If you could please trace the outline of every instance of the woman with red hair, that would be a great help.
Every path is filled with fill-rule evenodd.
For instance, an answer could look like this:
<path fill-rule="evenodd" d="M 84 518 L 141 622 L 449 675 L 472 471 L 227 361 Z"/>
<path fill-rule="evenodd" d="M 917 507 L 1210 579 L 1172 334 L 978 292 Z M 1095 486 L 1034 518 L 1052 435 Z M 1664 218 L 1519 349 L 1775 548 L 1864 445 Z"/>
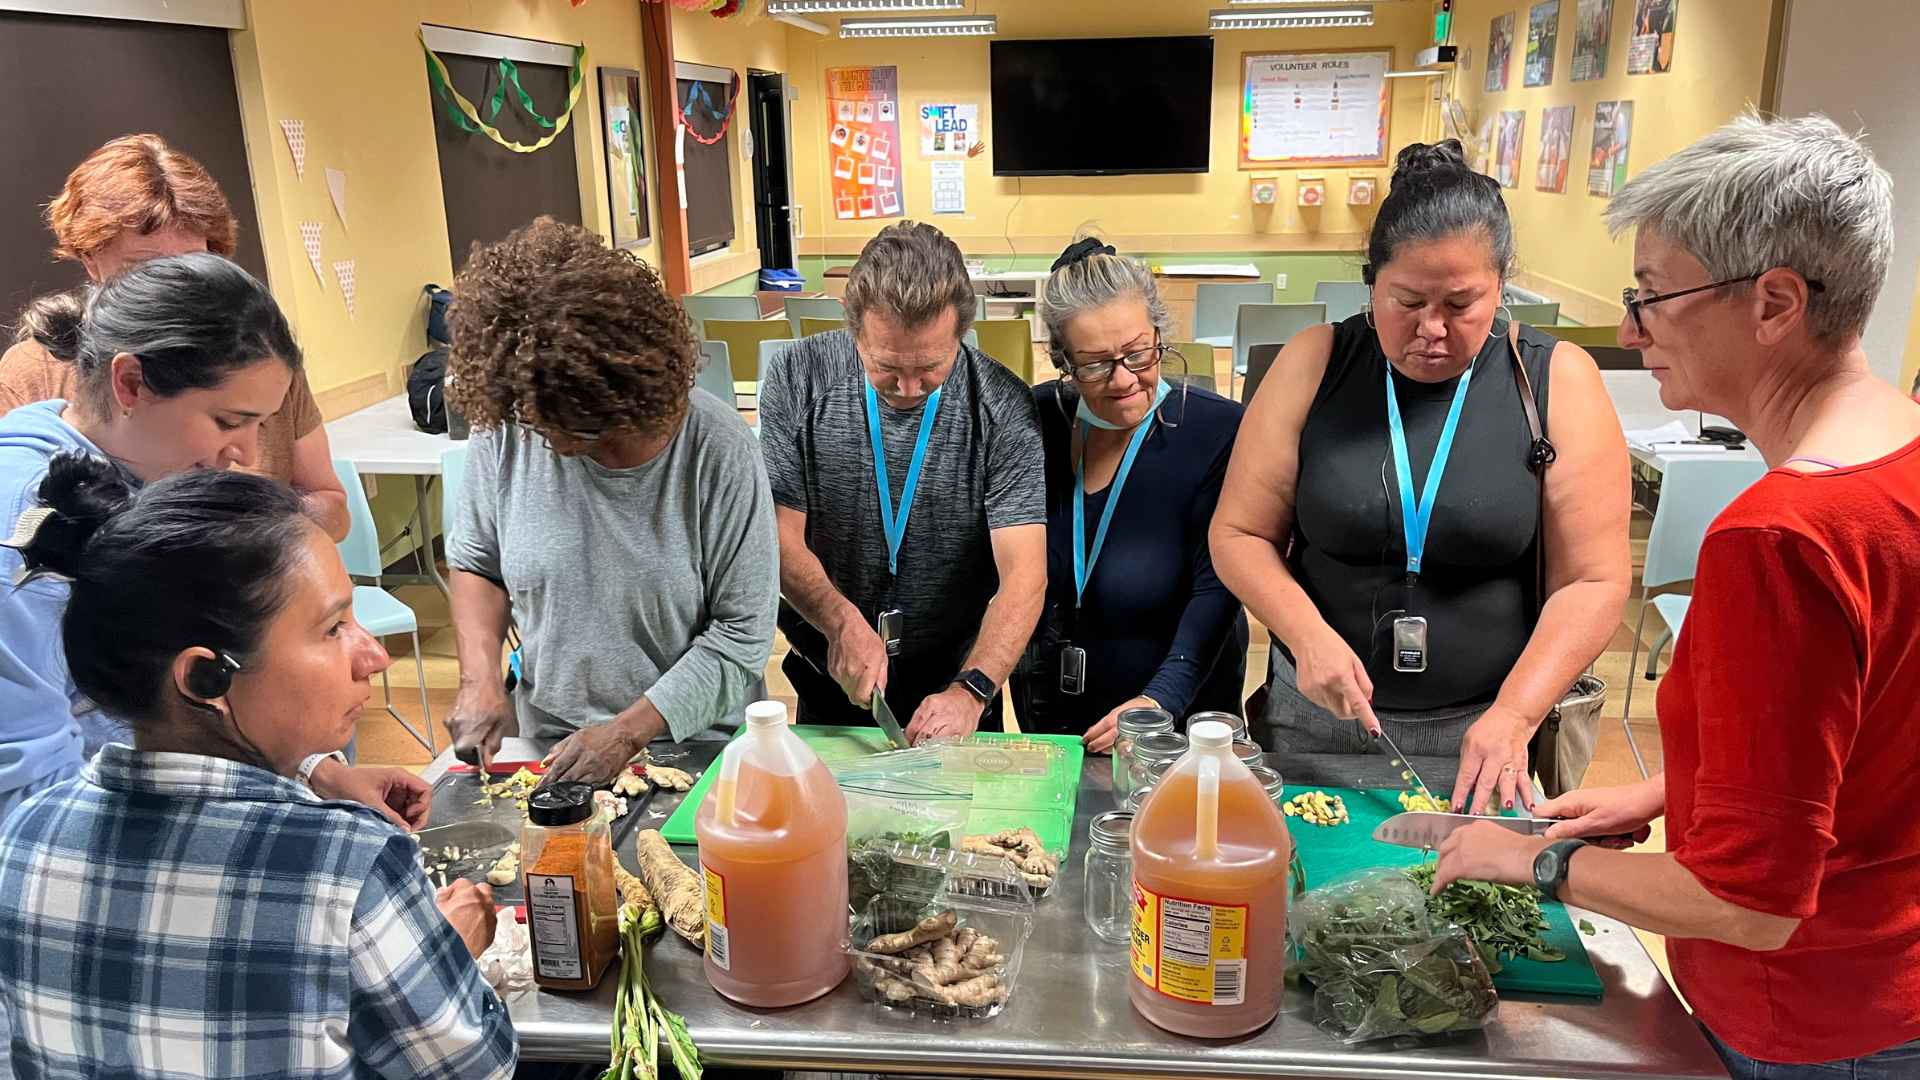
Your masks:
<path fill-rule="evenodd" d="M 239 227 L 217 183 L 197 161 L 173 148 L 156 134 L 127 135 L 104 144 L 77 167 L 47 210 L 47 220 L 58 241 L 55 253 L 82 263 L 93 282 L 105 282 L 144 260 L 202 251 L 232 257 Z M 333 469 L 325 429 L 304 372 L 297 370 L 281 408 L 261 423 L 256 458 L 240 467 L 300 489 L 330 536 L 339 542 L 350 529 L 345 494 Z M 22 329 L 15 344 L 0 357 L 0 414 L 39 400 L 75 400 L 80 379 L 76 365 Z"/>

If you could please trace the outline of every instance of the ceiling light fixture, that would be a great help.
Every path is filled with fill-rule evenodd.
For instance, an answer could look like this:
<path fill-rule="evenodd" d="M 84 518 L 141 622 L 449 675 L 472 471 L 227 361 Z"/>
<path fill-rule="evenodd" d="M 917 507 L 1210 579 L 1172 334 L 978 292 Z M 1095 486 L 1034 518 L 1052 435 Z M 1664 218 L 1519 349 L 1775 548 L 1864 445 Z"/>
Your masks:
<path fill-rule="evenodd" d="M 766 9 L 769 15 L 783 15 L 851 12 L 883 12 L 929 10 L 963 10 L 967 5 L 967 0 L 766 0 Z"/>
<path fill-rule="evenodd" d="M 860 19 L 841 19 L 839 37 L 850 38 L 997 35 L 997 16 L 936 16 Z"/>
<path fill-rule="evenodd" d="M 1251 8 L 1240 10 L 1213 10 L 1210 14 L 1209 29 L 1214 30 L 1257 29 L 1301 29 L 1308 28 L 1373 26 L 1373 7 L 1369 6 L 1322 6 Z"/>

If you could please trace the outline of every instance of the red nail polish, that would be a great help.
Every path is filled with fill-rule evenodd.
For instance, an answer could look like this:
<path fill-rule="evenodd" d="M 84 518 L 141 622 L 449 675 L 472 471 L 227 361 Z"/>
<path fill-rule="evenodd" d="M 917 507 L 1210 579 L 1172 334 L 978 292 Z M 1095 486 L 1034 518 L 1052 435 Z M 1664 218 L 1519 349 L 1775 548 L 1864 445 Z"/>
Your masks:
<path fill-rule="evenodd" d="M 1509 799 L 1505 801 L 1505 808 L 1509 810 L 1513 809 L 1514 804 L 1513 800 Z"/>
<path fill-rule="evenodd" d="M 1371 733 L 1372 737 L 1377 740 L 1381 737 L 1381 731 L 1376 730 Z"/>

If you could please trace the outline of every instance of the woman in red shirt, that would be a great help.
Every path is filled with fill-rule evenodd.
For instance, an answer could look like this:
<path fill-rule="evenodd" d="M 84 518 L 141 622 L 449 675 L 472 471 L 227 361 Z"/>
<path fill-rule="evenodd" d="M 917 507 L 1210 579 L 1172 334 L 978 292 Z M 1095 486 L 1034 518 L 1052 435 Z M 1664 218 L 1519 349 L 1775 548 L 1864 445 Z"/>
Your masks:
<path fill-rule="evenodd" d="M 1547 894 L 1666 936 L 1675 980 L 1736 1079 L 1920 1077 L 1920 618 L 1920 406 L 1872 375 L 1859 338 L 1885 278 L 1892 248 L 1891 181 L 1864 146 L 1823 117 L 1772 122 L 1744 117 L 1645 172 L 1613 197 L 1606 215 L 1613 234 L 1635 229 L 1635 278 L 1620 343 L 1641 350 L 1669 409 L 1712 412 L 1733 419 L 1774 468 L 1718 517 L 1700 550 L 1693 601 L 1659 703 L 1666 772 L 1640 785 L 1576 791 L 1538 807 L 1538 816 L 1571 818 L 1534 840 L 1485 823 L 1458 830 L 1441 846 L 1436 888 L 1456 878 L 1539 885 Z M 1611 851 L 1560 838 L 1633 832 L 1665 813 L 1668 853 Z"/>

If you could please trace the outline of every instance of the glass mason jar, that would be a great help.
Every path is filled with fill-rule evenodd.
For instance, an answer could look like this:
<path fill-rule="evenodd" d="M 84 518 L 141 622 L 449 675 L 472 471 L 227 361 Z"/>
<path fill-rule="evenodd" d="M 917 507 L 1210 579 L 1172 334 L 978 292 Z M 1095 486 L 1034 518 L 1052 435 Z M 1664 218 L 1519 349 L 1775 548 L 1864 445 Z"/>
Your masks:
<path fill-rule="evenodd" d="M 1285 803 L 1284 781 L 1277 771 L 1263 764 L 1253 764 L 1248 767 L 1258 781 L 1259 780 L 1276 807 L 1280 807 Z"/>
<path fill-rule="evenodd" d="M 1134 739 L 1150 733 L 1171 732 L 1174 726 L 1174 717 L 1163 709 L 1143 707 L 1123 710 L 1117 719 L 1117 738 L 1112 750 L 1113 788 L 1116 805 L 1123 805 L 1130 787 L 1130 769 L 1132 764 Z"/>
<path fill-rule="evenodd" d="M 1124 809 L 1136 812 L 1143 806 L 1146 798 L 1155 787 L 1155 782 L 1151 780 L 1145 783 L 1134 786 L 1127 796 Z"/>
<path fill-rule="evenodd" d="M 1190 733 L 1194 723 L 1210 720 L 1226 724 L 1235 739 L 1248 739 L 1248 726 L 1245 718 L 1228 712 L 1218 711 L 1203 711 L 1187 717 L 1187 728 Z"/>
<path fill-rule="evenodd" d="M 1144 734 L 1134 741 L 1128 788 L 1149 782 L 1153 766 L 1162 762 L 1176 760 L 1185 754 L 1188 748 L 1187 736 L 1176 732 L 1167 731 Z"/>
<path fill-rule="evenodd" d="M 1084 862 L 1084 913 L 1089 926 L 1102 941 L 1116 945 L 1126 944 L 1130 941 L 1132 911 L 1134 898 L 1130 838 L 1133 815 L 1132 811 L 1110 811 L 1094 817 L 1090 829 L 1090 844 Z"/>
<path fill-rule="evenodd" d="M 1250 767 L 1264 764 L 1264 753 L 1258 745 L 1245 737 L 1235 737 L 1232 747 L 1234 755 L 1245 764 Z"/>

